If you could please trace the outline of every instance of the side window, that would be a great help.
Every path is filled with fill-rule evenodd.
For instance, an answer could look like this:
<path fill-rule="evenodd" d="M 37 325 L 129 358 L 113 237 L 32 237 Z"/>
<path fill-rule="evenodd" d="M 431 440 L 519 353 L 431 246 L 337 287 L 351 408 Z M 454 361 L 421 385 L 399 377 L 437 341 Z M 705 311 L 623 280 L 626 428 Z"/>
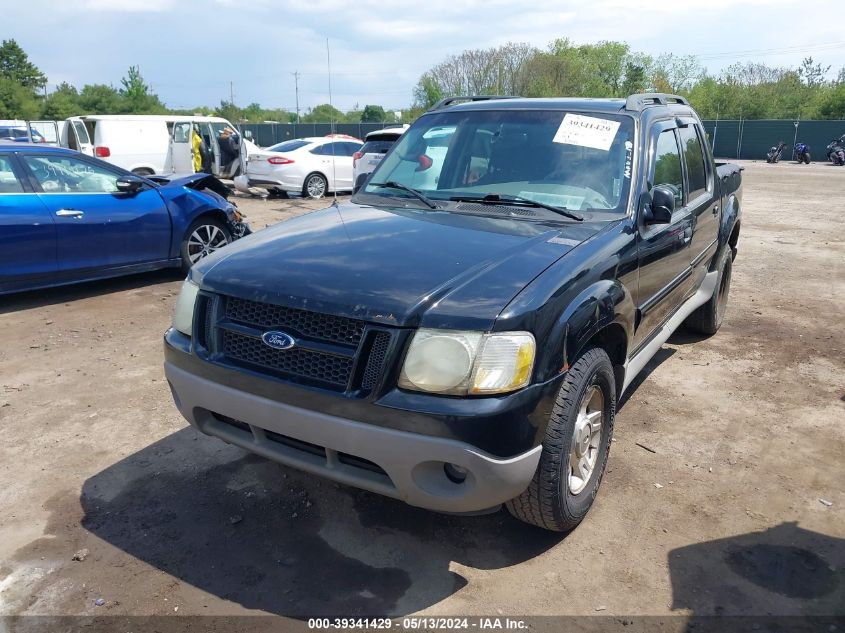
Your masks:
<path fill-rule="evenodd" d="M 343 155 L 345 156 L 352 157 L 353 154 L 361 149 L 362 145 L 358 143 L 354 142 L 343 142 L 344 150 Z"/>
<path fill-rule="evenodd" d="M 96 165 L 74 158 L 62 155 L 52 156 L 40 156 L 26 155 L 22 157 L 41 186 L 42 190 L 47 193 L 67 192 L 76 193 L 112 193 L 117 191 L 116 182 L 119 176 L 115 173 Z"/>
<path fill-rule="evenodd" d="M 689 200 L 694 199 L 706 191 L 707 187 L 707 179 L 702 147 L 694 125 L 690 124 L 689 126 L 679 129 L 687 170 L 689 190 Z"/>
<path fill-rule="evenodd" d="M 173 140 L 176 143 L 186 143 L 190 142 L 192 125 L 190 122 L 179 122 L 174 125 Z"/>
<path fill-rule="evenodd" d="M 10 156 L 0 155 L 0 194 L 5 193 L 20 193 L 24 191 L 21 183 L 13 171 Z"/>
<path fill-rule="evenodd" d="M 315 155 L 323 155 L 331 152 L 325 151 L 329 149 L 329 144 L 325 144 L 314 148 L 309 152 Z"/>
<path fill-rule="evenodd" d="M 675 194 L 676 204 L 679 208 L 683 203 L 683 180 L 680 156 L 674 130 L 664 130 L 658 137 L 655 150 L 653 184 L 670 187 Z"/>

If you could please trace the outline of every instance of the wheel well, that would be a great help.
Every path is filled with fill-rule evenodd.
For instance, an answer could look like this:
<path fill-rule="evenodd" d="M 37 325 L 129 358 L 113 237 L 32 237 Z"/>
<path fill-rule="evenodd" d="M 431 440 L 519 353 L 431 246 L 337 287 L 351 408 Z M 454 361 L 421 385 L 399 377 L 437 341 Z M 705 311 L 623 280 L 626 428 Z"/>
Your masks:
<path fill-rule="evenodd" d="M 585 344 L 583 348 L 590 347 L 597 347 L 602 349 L 607 353 L 614 368 L 614 375 L 616 380 L 617 398 L 621 396 L 621 392 L 624 381 L 624 366 L 627 360 L 628 342 L 626 333 L 623 327 L 617 323 L 613 323 L 595 333 Z"/>
<path fill-rule="evenodd" d="M 204 219 L 213 219 L 218 221 L 225 225 L 228 225 L 228 218 L 224 211 L 218 210 L 209 210 L 198 215 L 191 223 L 189 227 L 194 225 L 198 221 Z"/>
<path fill-rule="evenodd" d="M 740 222 L 737 222 L 734 227 L 730 236 L 728 242 L 735 256 L 736 253 L 740 230 Z"/>

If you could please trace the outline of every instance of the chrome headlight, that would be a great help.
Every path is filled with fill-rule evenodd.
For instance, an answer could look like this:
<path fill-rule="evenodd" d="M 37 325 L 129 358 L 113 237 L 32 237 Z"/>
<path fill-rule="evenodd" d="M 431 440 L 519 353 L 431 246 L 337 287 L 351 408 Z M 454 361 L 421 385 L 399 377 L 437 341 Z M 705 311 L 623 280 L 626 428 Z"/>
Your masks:
<path fill-rule="evenodd" d="M 535 355 L 535 341 L 532 334 L 525 332 L 506 332 L 485 334 L 481 332 L 421 329 L 415 333 L 408 350 L 399 380 L 399 386 L 403 389 L 453 395 L 506 393 L 526 386 L 530 381 Z"/>
<path fill-rule="evenodd" d="M 188 336 L 191 336 L 194 310 L 196 299 L 200 287 L 189 278 L 184 282 L 176 303 L 172 321 L 172 327 Z"/>

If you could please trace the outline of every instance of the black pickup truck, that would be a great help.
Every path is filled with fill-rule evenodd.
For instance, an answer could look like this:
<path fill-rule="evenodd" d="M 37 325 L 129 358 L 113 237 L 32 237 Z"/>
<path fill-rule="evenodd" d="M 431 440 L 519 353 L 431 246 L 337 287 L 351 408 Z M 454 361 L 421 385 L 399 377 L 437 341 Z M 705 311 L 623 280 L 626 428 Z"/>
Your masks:
<path fill-rule="evenodd" d="M 626 99 L 539 99 L 471 97 L 445 100 L 414 122 L 350 200 L 258 232 L 199 262 L 185 281 L 165 343 L 165 371 L 177 406 L 189 422 L 203 432 L 275 461 L 413 504 L 442 512 L 479 513 L 505 505 L 515 517 L 549 530 L 569 531 L 583 519 L 596 494 L 608 459 L 617 401 L 637 374 L 679 325 L 712 335 L 719 329 L 725 312 L 741 221 L 740 167 L 715 163 L 698 116 L 681 96 L 642 93 Z"/>

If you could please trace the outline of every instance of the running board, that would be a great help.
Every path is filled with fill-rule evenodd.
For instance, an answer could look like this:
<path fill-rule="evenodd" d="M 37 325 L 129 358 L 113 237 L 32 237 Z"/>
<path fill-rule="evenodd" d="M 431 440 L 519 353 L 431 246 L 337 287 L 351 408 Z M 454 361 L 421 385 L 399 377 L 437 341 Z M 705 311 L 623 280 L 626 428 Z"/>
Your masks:
<path fill-rule="evenodd" d="M 625 364 L 625 378 L 622 393 L 626 390 L 640 372 L 661 347 L 690 314 L 703 305 L 711 298 L 715 290 L 718 279 L 718 270 L 706 274 L 702 283 L 696 293 L 691 297 L 676 311 L 674 315 L 663 324 L 658 332 L 646 346 Z"/>

